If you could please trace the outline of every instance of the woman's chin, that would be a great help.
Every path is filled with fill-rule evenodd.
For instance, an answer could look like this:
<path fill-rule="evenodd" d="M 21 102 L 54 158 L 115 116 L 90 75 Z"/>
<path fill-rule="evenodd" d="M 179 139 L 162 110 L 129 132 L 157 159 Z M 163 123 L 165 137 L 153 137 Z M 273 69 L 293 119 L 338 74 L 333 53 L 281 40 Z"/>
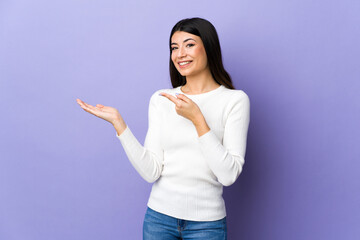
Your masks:
<path fill-rule="evenodd" d="M 185 77 L 186 76 L 188 76 L 192 74 L 187 71 L 178 71 L 181 75 Z"/>

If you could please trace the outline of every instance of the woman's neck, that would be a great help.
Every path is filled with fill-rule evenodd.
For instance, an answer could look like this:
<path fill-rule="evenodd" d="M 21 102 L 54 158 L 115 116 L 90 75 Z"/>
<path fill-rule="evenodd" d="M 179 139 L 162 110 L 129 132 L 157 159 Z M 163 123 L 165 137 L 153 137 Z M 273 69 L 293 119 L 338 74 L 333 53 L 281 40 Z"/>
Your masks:
<path fill-rule="evenodd" d="M 186 76 L 186 84 L 180 88 L 182 91 L 187 94 L 199 94 L 213 90 L 220 86 L 213 78 L 210 72 L 211 71 L 204 71 L 203 73 L 193 76 Z"/>

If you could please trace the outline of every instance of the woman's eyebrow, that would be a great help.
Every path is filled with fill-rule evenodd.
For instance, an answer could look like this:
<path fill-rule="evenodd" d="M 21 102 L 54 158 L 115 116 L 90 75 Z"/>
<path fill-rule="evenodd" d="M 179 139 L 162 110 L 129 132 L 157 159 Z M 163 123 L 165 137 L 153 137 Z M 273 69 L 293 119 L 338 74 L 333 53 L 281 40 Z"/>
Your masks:
<path fill-rule="evenodd" d="M 182 42 L 185 42 L 189 40 L 194 40 L 196 42 L 194 39 L 190 38 L 187 39 Z M 179 45 L 176 43 L 171 43 L 171 45 L 175 45 L 173 44 Z"/>

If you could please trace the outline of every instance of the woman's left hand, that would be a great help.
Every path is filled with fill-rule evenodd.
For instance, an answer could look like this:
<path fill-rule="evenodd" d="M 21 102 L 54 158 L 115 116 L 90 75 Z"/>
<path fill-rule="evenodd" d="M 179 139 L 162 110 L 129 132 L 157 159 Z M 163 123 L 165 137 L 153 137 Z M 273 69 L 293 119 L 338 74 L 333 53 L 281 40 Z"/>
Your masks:
<path fill-rule="evenodd" d="M 179 94 L 175 97 L 167 93 L 163 92 L 159 94 L 165 97 L 166 97 L 175 104 L 175 109 L 178 114 L 188 119 L 194 123 L 203 116 L 200 109 L 196 103 L 194 102 L 189 98 L 183 94 Z"/>

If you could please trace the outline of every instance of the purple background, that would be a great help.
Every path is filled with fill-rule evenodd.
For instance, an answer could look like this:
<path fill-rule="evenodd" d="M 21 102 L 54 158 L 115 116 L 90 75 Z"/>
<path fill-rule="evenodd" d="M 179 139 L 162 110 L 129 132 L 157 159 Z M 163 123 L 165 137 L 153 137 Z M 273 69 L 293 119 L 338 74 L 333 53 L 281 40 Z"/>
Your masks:
<path fill-rule="evenodd" d="M 223 189 L 228 215 L 229 239 L 244 239 L 249 240 L 360 239 L 360 126 L 360 46 L 360 2 L 356 0 L 340 1 L 287 0 L 197 1 L 147 1 L 23 0 L 1 0 L 0 5 L 0 188 L 0 239 L 9 240 L 86 240 L 141 239 L 143 219 L 151 186 L 140 177 L 128 160 L 112 126 L 108 123 L 82 110 L 75 100 L 79 98 L 93 105 L 99 103 L 117 108 L 139 141 L 143 144 L 147 129 L 148 102 L 152 93 L 161 88 L 171 88 L 168 67 L 169 54 L 168 39 L 172 26 L 182 18 L 199 16 L 210 20 L 218 30 L 225 67 L 232 77 L 236 88 L 244 90 L 251 99 L 251 114 L 246 161 L 243 171 L 236 183 Z"/>

